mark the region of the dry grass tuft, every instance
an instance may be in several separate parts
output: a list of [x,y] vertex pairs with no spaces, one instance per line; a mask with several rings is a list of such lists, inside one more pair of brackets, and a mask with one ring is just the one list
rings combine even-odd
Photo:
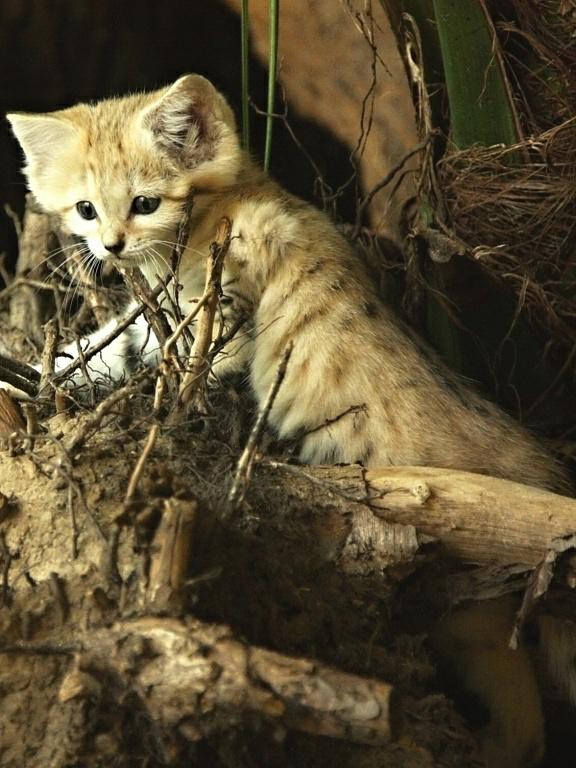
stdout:
[[538,136],[509,147],[478,147],[447,154],[438,166],[438,176],[454,231],[468,246],[474,258],[496,277],[510,285],[518,297],[519,305],[527,309],[535,322],[556,341],[573,344],[576,338],[576,117]]

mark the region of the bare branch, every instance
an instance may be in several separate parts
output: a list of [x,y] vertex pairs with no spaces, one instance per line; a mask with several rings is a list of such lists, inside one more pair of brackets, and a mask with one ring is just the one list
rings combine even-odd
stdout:
[[[296,730],[373,745],[385,743],[397,735],[399,707],[391,686],[387,683],[342,672],[314,661],[298,659],[250,645],[238,639],[225,627],[189,619],[185,622],[158,617],[120,623],[111,630],[92,631],[85,639],[82,668],[97,676],[105,671],[112,672],[125,691],[135,687],[158,733],[170,734],[175,728],[190,741],[198,741],[208,735],[246,722],[246,717],[251,714]],[[86,680],[86,695],[90,695],[91,684]]]
[[267,422],[268,417],[285,376],[289,360],[292,353],[293,343],[289,341],[278,366],[275,378],[271,385],[265,401],[258,414],[245,447],[238,462],[233,482],[228,495],[228,507],[227,514],[233,512],[241,503],[250,479],[252,467],[256,450]]
[[211,245],[204,292],[201,310],[197,325],[197,330],[188,365],[188,369],[180,387],[179,398],[180,402],[188,408],[194,408],[201,413],[205,413],[207,409],[205,393],[206,381],[209,370],[208,355],[212,339],[214,321],[221,292],[220,282],[224,260],[230,245],[232,223],[228,218],[222,218],[217,229],[215,240]]
[[[54,376],[54,383],[60,383],[67,379],[71,374],[98,354],[110,344],[128,328],[145,310],[145,304],[140,303],[137,307],[118,323],[110,333],[99,342],[92,347],[88,347],[83,353],[82,357],[80,356],[73,360],[69,365],[57,372]],[[152,293],[156,297],[161,293],[163,286],[157,286]]]
[[40,382],[38,388],[38,393],[39,397],[49,397],[51,389],[51,383],[54,375],[54,371],[59,334],[59,328],[57,318],[52,318],[44,325],[45,341],[41,359],[41,369]]
[[[118,269],[135,296],[144,306],[144,311],[146,318],[160,345],[164,345],[171,332],[170,326],[153,290],[152,290],[138,266],[133,266],[127,267],[118,265]],[[162,284],[160,291],[165,288]]]
[[127,385],[113,392],[95,408],[93,412],[85,415],[80,421],[76,429],[68,441],[65,447],[67,452],[72,456],[75,451],[93,434],[98,430],[103,419],[109,414],[121,403],[140,391],[144,386],[148,377],[141,375],[134,375]]
[[37,393],[40,376],[39,372],[29,365],[0,354],[0,380],[5,382],[31,397],[35,397]]

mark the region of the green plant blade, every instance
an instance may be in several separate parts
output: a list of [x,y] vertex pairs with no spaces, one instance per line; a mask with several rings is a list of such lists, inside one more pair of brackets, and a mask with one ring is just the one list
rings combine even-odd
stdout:
[[267,110],[264,158],[264,166],[265,170],[269,169],[271,154],[274,113],[275,93],[277,70],[278,38],[279,12],[279,0],[269,0],[269,57]]
[[486,146],[497,144],[513,145],[521,138],[521,130],[503,64],[495,31],[482,0],[434,0],[434,14],[440,42],[450,111],[451,138],[456,148],[463,149],[479,144]]
[[249,92],[249,0],[242,0],[241,13],[241,86],[242,108],[242,144],[245,149],[249,151],[250,141],[250,115]]

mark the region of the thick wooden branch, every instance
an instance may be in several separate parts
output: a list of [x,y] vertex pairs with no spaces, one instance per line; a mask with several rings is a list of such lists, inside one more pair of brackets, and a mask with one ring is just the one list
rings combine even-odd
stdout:
[[392,467],[366,472],[366,480],[374,497],[370,499],[370,505],[377,515],[390,522],[413,525],[421,532],[440,539],[447,553],[464,561],[482,564],[523,564],[532,567],[541,562],[549,550],[565,548],[562,541],[576,534],[576,500],[536,488],[489,476],[452,470],[420,467],[408,468]]
[[571,545],[571,538],[576,532],[576,500],[536,488],[489,476],[446,469],[422,467],[390,467],[367,471],[360,467],[296,467],[267,461],[258,468],[260,482],[269,474],[271,493],[274,485],[287,487],[311,508],[336,510],[347,521],[341,533],[340,551],[345,552],[353,534],[364,557],[389,565],[409,559],[426,540],[438,540],[446,554],[467,563],[508,566],[515,565],[531,569],[543,560],[550,550],[562,551]]
[[144,313],[148,322],[161,347],[172,332],[168,321],[156,297],[155,292],[151,288],[139,267],[133,265],[131,266],[118,266],[118,270],[131,290],[134,296],[145,306]]
[[[110,629],[93,630],[78,639],[66,652],[74,651],[70,669],[61,681],[58,698],[62,706],[79,708],[84,700],[129,700],[133,707],[136,695],[139,709],[145,714],[150,727],[155,729],[158,742],[169,745],[177,735],[191,741],[198,741],[210,735],[242,726],[256,720],[305,732],[370,745],[384,744],[397,736],[399,729],[399,706],[392,687],[387,683],[342,672],[313,661],[295,658],[247,644],[235,637],[228,628],[191,619],[184,621],[159,616],[120,622]],[[1,652],[14,654],[61,653],[63,648],[24,643],[0,647]],[[106,692],[101,686],[106,679]]]
[[[169,734],[177,730],[189,740],[196,741],[210,734],[243,724],[250,715],[294,729],[373,745],[385,743],[395,735],[397,728],[397,706],[391,685],[376,680],[363,678],[333,669],[316,662],[294,658],[246,644],[233,636],[227,627],[206,624],[195,620],[182,621],[165,618],[145,618],[119,624],[111,630],[93,631],[84,643],[85,650],[71,670],[74,686],[65,678],[61,687],[61,700],[70,700],[72,690],[75,697],[91,696],[94,688],[88,675],[100,680],[102,674],[112,673],[123,689],[137,693],[142,704],[160,733]],[[84,672],[84,685],[78,685],[77,666]]]

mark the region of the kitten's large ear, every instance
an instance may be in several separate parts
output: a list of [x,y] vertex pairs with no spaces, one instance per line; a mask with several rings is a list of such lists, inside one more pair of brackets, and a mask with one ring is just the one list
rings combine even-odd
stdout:
[[16,113],[7,115],[13,131],[21,146],[26,157],[28,174],[35,173],[49,162],[53,161],[67,149],[77,136],[75,128],[71,122],[54,114],[37,114]]
[[218,145],[224,134],[235,133],[234,115],[225,100],[208,80],[199,75],[184,75],[159,96],[157,100],[144,111],[143,123],[152,133],[156,142],[167,152],[191,168],[215,157],[218,150]]

